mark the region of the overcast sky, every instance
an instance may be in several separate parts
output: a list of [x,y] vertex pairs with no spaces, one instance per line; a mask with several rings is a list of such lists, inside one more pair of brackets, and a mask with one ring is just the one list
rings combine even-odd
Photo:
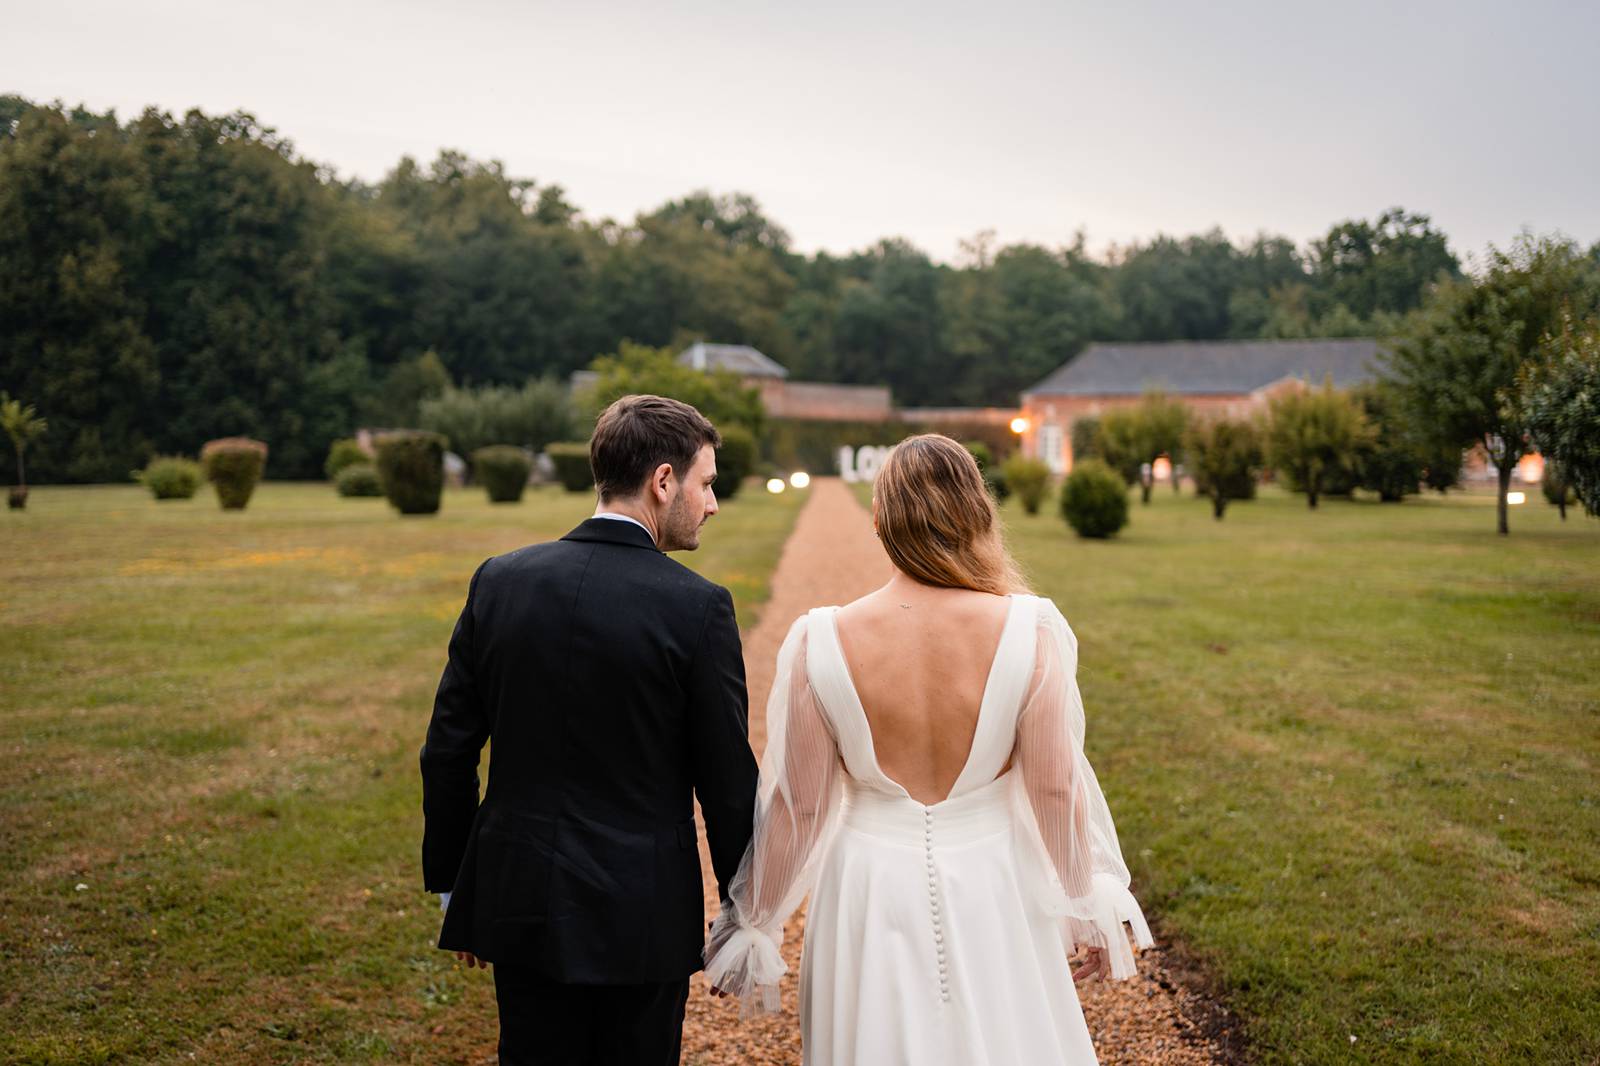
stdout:
[[1092,247],[1219,226],[1236,239],[1264,229],[1305,241],[1344,217],[1372,217],[1392,204],[1430,214],[1461,255],[1507,241],[1522,227],[1600,240],[1600,3],[1504,3],[1010,3],[541,3],[506,0],[282,0],[271,4],[202,0],[0,0],[0,90],[134,115],[144,108],[246,110],[291,139],[304,156],[374,181],[406,153],[425,161],[445,146],[504,162],[513,174],[563,186],[587,216],[622,219],[698,188],[753,193],[803,250],[847,251],[896,234],[949,261],[964,237],[992,228],[1001,240],[1062,244],[1083,228]]

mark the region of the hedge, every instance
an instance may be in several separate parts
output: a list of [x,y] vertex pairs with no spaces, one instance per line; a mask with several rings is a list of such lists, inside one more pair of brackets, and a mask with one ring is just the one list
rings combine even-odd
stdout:
[[385,494],[392,505],[403,515],[434,514],[440,509],[443,484],[443,455],[447,441],[441,434],[424,431],[397,431],[380,435],[376,441],[378,474]]
[[242,437],[232,437],[209,441],[201,448],[200,461],[207,478],[213,485],[222,509],[245,509],[261,477],[269,448],[264,442]]
[[514,503],[521,500],[534,464],[531,458],[522,448],[509,445],[491,445],[472,452],[474,477],[485,486],[490,501],[496,503]]

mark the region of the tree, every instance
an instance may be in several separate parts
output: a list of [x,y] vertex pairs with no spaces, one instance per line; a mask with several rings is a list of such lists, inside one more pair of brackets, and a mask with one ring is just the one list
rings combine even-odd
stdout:
[[11,496],[14,507],[25,507],[27,492],[24,464],[24,454],[28,444],[43,434],[48,428],[47,420],[38,417],[33,405],[25,405],[0,390],[0,426],[10,439],[17,456],[17,484]]
[[1310,256],[1318,314],[1340,306],[1356,320],[1367,320],[1379,311],[1408,312],[1420,306],[1430,288],[1442,278],[1460,278],[1460,265],[1442,233],[1435,229],[1427,215],[1407,212],[1398,206],[1385,212],[1374,222],[1351,220],[1334,225],[1324,237],[1312,243]]
[[1412,423],[1425,428],[1436,443],[1462,449],[1481,443],[1498,472],[1497,532],[1508,534],[1508,494],[1511,472],[1528,447],[1517,379],[1525,366],[1537,357],[1543,338],[1560,330],[1563,307],[1582,319],[1600,309],[1600,272],[1569,239],[1523,235],[1507,250],[1490,249],[1482,276],[1474,282],[1446,282],[1431,295],[1409,329],[1390,349],[1387,373],[1396,383]]
[[1214,518],[1221,521],[1228,501],[1253,498],[1263,458],[1261,436],[1255,425],[1247,421],[1216,418],[1197,421],[1189,426],[1186,436],[1186,448],[1191,460],[1198,493],[1212,500]]
[[1576,322],[1570,311],[1562,310],[1559,330],[1545,339],[1539,361],[1524,368],[1519,380],[1519,407],[1532,440],[1545,457],[1548,469],[1555,468],[1551,478],[1570,486],[1589,514],[1600,514],[1600,322]]
[[1398,502],[1406,495],[1416,493],[1423,479],[1427,456],[1419,435],[1406,420],[1401,405],[1392,385],[1377,381],[1353,389],[1351,393],[1373,431],[1370,441],[1357,455],[1355,474],[1358,487],[1377,492],[1383,502]]
[[672,350],[623,342],[617,353],[597,358],[591,366],[598,378],[580,401],[587,410],[590,420],[614,400],[629,394],[652,394],[670,397],[692,405],[715,424],[741,425],[758,435],[764,420],[764,411],[758,390],[745,387],[738,375],[726,370],[702,371],[678,364]]
[[1335,390],[1330,379],[1317,390],[1294,389],[1270,400],[1266,450],[1274,467],[1307,495],[1308,507],[1314,509],[1329,477],[1341,471],[1354,468],[1359,451],[1371,438],[1371,431],[1360,408],[1348,394]]
[[509,386],[485,386],[474,389],[450,388],[438,396],[421,401],[418,410],[417,425],[446,439],[446,447],[464,457],[493,445],[512,445],[538,452],[550,443],[568,439],[575,430],[575,417],[566,387],[553,379],[532,379],[520,388]]

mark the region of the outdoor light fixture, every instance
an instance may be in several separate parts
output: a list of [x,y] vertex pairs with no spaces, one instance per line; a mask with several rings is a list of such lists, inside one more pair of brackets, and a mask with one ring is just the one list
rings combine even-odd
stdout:
[[768,480],[766,484],[767,489],[770,493],[777,494],[781,493],[785,490],[786,486],[785,482],[780,478],[775,477]]
[[1026,432],[1030,426],[1029,419],[1019,416],[1012,419],[1010,423],[1010,428],[1013,433],[1022,434]]
[[796,471],[789,477],[789,484],[794,488],[799,489],[803,489],[809,486],[810,481],[810,477],[808,473],[804,471]]
[[1170,478],[1172,474],[1172,464],[1170,459],[1164,455],[1155,459],[1152,469],[1152,475],[1155,480],[1164,481]]
[[1511,505],[1519,505],[1526,503],[1526,494],[1520,491],[1515,491],[1507,493],[1507,503]]

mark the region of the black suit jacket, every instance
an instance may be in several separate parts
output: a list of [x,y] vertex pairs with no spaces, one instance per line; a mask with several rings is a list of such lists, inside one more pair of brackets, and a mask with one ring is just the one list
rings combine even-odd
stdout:
[[[468,951],[486,960],[527,965],[549,980],[582,984],[630,984],[681,979],[700,968],[706,918],[692,797],[699,798],[723,899],[751,836],[757,772],[747,733],[747,697],[740,641],[730,593],[668,558],[631,522],[590,518],[566,537],[489,559],[476,572],[453,636],[421,758],[425,823],[423,862],[427,890],[453,892],[438,946]],[[479,803],[477,769],[481,748],[492,738],[488,785]]]

